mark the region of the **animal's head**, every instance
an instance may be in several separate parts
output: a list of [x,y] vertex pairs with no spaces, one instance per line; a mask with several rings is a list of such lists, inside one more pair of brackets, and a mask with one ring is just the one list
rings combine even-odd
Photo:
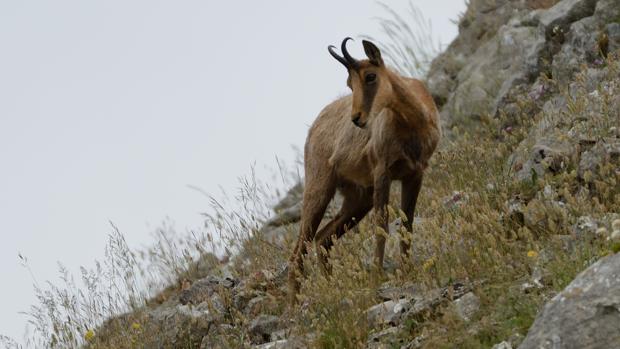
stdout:
[[343,40],[341,46],[342,56],[336,54],[334,45],[328,47],[330,54],[347,68],[349,75],[347,80],[347,84],[352,91],[352,106],[351,119],[354,124],[360,128],[364,128],[371,118],[384,108],[388,100],[388,96],[391,92],[391,85],[388,78],[389,71],[385,66],[380,51],[375,44],[366,40],[362,41],[367,58],[363,60],[357,60],[350,55],[346,48],[346,42],[352,39],[348,37]]

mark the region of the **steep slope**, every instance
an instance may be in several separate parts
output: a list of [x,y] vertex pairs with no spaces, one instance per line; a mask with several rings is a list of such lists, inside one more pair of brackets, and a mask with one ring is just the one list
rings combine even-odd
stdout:
[[[231,260],[197,272],[135,312],[110,320],[89,339],[86,347],[213,348],[258,347],[262,348],[345,347],[393,348],[484,347],[511,348],[520,344],[543,304],[563,289],[578,273],[604,255],[616,253],[620,247],[620,49],[620,0],[498,1],[475,0],[459,22],[460,36],[434,61],[427,81],[442,115],[448,136],[432,163],[423,190],[415,226],[413,259],[399,260],[395,243],[400,230],[399,211],[393,210],[386,274],[380,276],[369,268],[373,236],[367,222],[337,243],[332,253],[333,275],[328,279],[312,266],[317,264],[312,253],[308,257],[307,280],[302,284],[301,306],[289,310],[286,305],[285,265],[300,219],[301,184],[294,187],[276,207],[273,217],[239,244],[242,248]],[[616,301],[589,318],[586,330],[615,316],[620,289],[607,285],[596,269],[588,271],[593,287]],[[524,349],[544,344],[535,333],[546,333],[539,320],[523,345]],[[620,345],[611,338],[591,341],[601,347]],[[546,319],[551,308],[581,306],[568,304],[557,306],[557,297],[541,316]],[[561,295],[574,292],[576,280]],[[398,195],[395,187],[393,206],[398,207]]]

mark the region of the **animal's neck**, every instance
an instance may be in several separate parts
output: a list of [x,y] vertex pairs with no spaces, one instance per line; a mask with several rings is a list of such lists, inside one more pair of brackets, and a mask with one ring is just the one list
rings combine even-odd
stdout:
[[432,126],[429,116],[429,112],[414,93],[403,78],[390,71],[390,80],[392,88],[392,99],[389,104],[390,109],[397,114],[405,129],[403,131],[408,134],[422,132]]

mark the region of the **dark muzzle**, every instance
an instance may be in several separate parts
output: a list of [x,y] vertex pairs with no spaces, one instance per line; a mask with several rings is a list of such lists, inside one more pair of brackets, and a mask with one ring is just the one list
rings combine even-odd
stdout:
[[361,116],[359,112],[352,120],[353,123],[358,127],[363,128],[364,126],[360,121]]

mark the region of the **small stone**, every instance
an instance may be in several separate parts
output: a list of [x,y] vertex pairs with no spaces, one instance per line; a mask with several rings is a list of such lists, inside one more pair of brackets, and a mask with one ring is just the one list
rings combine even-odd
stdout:
[[404,299],[395,301],[391,300],[375,305],[367,310],[367,319],[370,327],[373,328],[384,324],[397,325],[400,323],[402,314],[408,310],[411,307],[410,300]]
[[390,327],[386,329],[376,333],[370,335],[367,344],[366,349],[374,349],[391,348],[396,346],[402,343],[402,339],[397,338],[397,334],[401,331],[398,327]]
[[270,315],[266,315],[262,314],[264,315],[260,315],[252,321],[248,329],[254,343],[259,344],[265,343],[271,340],[271,334],[278,329],[279,321],[278,317]]
[[271,335],[271,339],[272,341],[276,341],[286,339],[290,336],[289,335],[290,329],[283,329],[273,332]]
[[537,289],[536,285],[530,282],[526,282],[522,284],[521,284],[520,288],[523,293],[530,293],[534,290]]
[[610,236],[610,240],[616,242],[620,242],[620,230],[614,230]]
[[414,338],[412,341],[405,345],[400,348],[403,349],[417,349],[422,347],[424,343],[423,343],[427,338],[426,334],[422,334]]
[[577,222],[573,227],[573,231],[576,235],[581,236],[585,234],[592,233],[596,232],[597,228],[597,222],[589,216],[580,216],[577,221]]
[[259,345],[254,346],[251,348],[258,349],[282,349],[287,348],[289,347],[288,342],[288,340],[284,339],[280,340],[279,340]]
[[292,206],[282,210],[275,216],[273,217],[265,223],[265,226],[277,227],[297,222],[301,219],[301,201]]
[[193,282],[190,287],[184,287],[180,295],[179,300],[181,304],[199,304],[209,299],[218,288],[218,287],[231,288],[238,282],[231,276],[220,277],[211,275]]
[[480,300],[473,292],[469,292],[462,297],[453,302],[456,307],[456,311],[459,316],[466,322],[470,321],[473,316],[477,313],[480,307]]
[[512,344],[511,346],[510,342],[504,341],[497,344],[496,344],[491,348],[494,349],[512,349]]

